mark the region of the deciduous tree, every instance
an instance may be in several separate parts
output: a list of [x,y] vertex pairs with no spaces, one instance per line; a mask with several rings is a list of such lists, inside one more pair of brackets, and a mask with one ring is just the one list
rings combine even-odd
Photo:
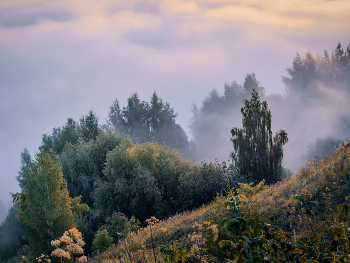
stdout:
[[242,115],[242,122],[243,128],[232,128],[231,132],[232,136],[231,141],[233,142],[234,150],[231,155],[237,172],[249,181],[259,182],[265,179],[268,184],[274,183],[281,180],[282,172],[283,145],[288,142],[288,138],[287,133],[282,129],[273,136],[271,129],[271,114],[266,101],[261,102],[257,91],[253,90],[250,100],[245,99],[243,108],[241,109]]
[[47,255],[51,253],[51,240],[58,238],[67,230],[75,227],[74,218],[89,208],[85,205],[80,203],[81,196],[73,199],[69,196],[66,182],[63,177],[60,163],[54,162],[48,153],[41,151],[36,156],[35,160],[22,171],[21,178],[22,191],[13,195],[14,202],[18,203],[18,215],[20,223],[20,227],[29,243],[27,250],[30,256],[32,262],[43,253]]

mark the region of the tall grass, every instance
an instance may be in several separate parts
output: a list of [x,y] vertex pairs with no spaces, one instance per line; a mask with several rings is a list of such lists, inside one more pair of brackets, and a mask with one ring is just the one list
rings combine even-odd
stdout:
[[[152,226],[153,244],[155,248],[157,262],[165,262],[159,251],[162,245],[172,246],[179,246],[189,248],[193,245],[187,236],[190,235],[194,232],[195,226],[195,222],[200,222],[206,210],[205,207],[175,215]],[[90,262],[103,262],[107,263],[112,262],[129,262],[130,260],[127,252],[129,252],[133,263],[141,263],[155,262],[154,256],[152,251],[151,232],[150,226],[142,228],[136,232],[131,232],[126,236],[125,241],[121,241],[116,245],[114,245],[109,249],[110,253],[108,251],[101,254],[88,261]],[[126,246],[128,251],[126,251],[125,244]]]

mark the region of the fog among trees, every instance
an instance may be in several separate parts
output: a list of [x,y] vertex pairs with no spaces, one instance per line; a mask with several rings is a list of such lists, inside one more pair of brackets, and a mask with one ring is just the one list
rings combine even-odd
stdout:
[[[12,195],[15,204],[0,227],[0,261],[5,261],[23,252],[23,244],[28,243],[27,252],[32,263],[39,256],[43,247],[49,255],[51,247],[50,242],[61,237],[65,231],[77,227],[82,234],[86,243],[85,252],[90,255],[99,246],[103,235],[108,240],[118,242],[120,229],[126,232],[146,225],[146,219],[153,216],[163,219],[178,213],[200,207],[208,203],[224,191],[243,183],[258,183],[263,179],[269,184],[273,184],[293,174],[289,169],[297,171],[304,165],[307,159],[321,159],[332,152],[337,145],[350,138],[350,45],[344,49],[340,42],[332,53],[314,54],[309,52],[304,55],[297,54],[282,81],[286,89],[285,95],[267,94],[254,73],[248,73],[242,85],[234,81],[224,84],[223,91],[213,89],[199,106],[194,103],[190,122],[191,140],[180,125],[176,122],[177,112],[169,103],[162,100],[154,90],[149,102],[140,99],[138,93],[132,93],[124,105],[117,98],[110,103],[108,116],[104,123],[91,111],[77,121],[71,118],[60,127],[54,127],[51,134],[43,134],[39,152],[33,159],[25,148],[21,156],[21,165],[17,179],[22,191]],[[0,201],[1,217],[5,219],[3,211],[7,207]],[[106,231],[114,233],[110,239],[106,235]],[[25,242],[22,233],[27,237]]]
[[309,52],[304,55],[296,54],[291,67],[287,69],[286,76],[282,76],[282,81],[285,86],[285,94],[264,94],[264,88],[259,85],[258,76],[252,73],[246,75],[245,82],[241,85],[234,81],[230,84],[225,84],[222,93],[214,88],[200,106],[194,105],[190,125],[192,137],[196,147],[195,161],[203,160],[212,161],[216,158],[220,161],[227,161],[233,146],[229,143],[231,135],[229,131],[233,127],[241,127],[242,119],[240,112],[242,105],[242,100],[250,95],[250,91],[254,88],[259,92],[263,100],[267,101],[272,114],[272,131],[285,130],[289,136],[289,143],[285,144],[283,166],[296,171],[305,164],[308,147],[316,142],[317,138],[324,139],[330,137],[334,138],[334,144],[338,145],[340,141],[350,139],[350,109],[349,105],[350,97],[350,45],[344,48],[339,42],[334,51],[330,53],[326,51],[322,54],[313,54]]

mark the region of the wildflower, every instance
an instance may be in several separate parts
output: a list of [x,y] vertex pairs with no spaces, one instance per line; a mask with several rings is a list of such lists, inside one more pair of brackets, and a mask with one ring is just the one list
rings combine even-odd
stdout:
[[162,228],[164,227],[160,228],[160,231],[163,233],[167,232],[167,228]]
[[207,228],[211,229],[211,230],[213,233],[213,239],[214,243],[218,238],[218,235],[219,231],[216,224],[214,224],[209,227]]
[[[37,261],[40,262],[44,260],[49,263],[52,261],[48,258],[48,256],[44,254],[41,254],[41,256],[37,257],[36,258]],[[22,257],[23,259],[23,256]]]
[[159,222],[159,218],[158,220],[157,218],[152,216],[151,218],[146,220],[147,223],[151,226],[155,225]]
[[72,239],[68,236],[68,232],[66,231],[62,237],[61,236],[60,241],[65,243],[68,244],[72,243]]
[[78,258],[77,257],[76,261],[82,263],[87,262],[87,257],[86,256],[82,256]]
[[81,246],[78,245],[73,243],[74,244],[71,244],[69,245],[65,248],[69,251],[75,254],[82,254],[84,252]]
[[58,248],[54,250],[51,254],[51,255],[59,257],[63,258],[61,257],[63,257],[67,258],[69,261],[70,257],[70,253],[65,251],[66,250],[60,249],[62,248]]
[[61,243],[62,242],[58,239],[59,240],[52,240],[51,242],[51,246],[53,246],[57,248]]
[[202,225],[201,225],[196,222],[195,222],[193,226],[194,227],[198,227],[199,231],[200,230],[202,229]]

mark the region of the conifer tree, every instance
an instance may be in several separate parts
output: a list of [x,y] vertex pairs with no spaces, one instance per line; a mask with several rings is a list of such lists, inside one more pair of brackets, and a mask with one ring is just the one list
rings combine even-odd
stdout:
[[232,128],[231,132],[232,136],[231,141],[233,142],[234,150],[231,154],[237,172],[247,180],[254,182],[259,182],[265,179],[268,184],[271,184],[281,180],[282,172],[283,145],[288,142],[288,138],[287,133],[283,130],[278,131],[273,137],[271,127],[271,114],[266,101],[260,102],[258,92],[254,89],[249,100],[245,99],[243,108],[241,110],[243,128]]

